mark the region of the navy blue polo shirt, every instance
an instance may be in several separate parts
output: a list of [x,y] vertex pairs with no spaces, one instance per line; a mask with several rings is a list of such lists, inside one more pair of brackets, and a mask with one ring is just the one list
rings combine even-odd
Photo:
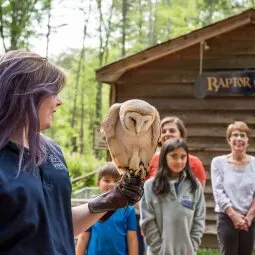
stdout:
[[19,153],[17,147],[14,143],[10,142],[0,150],[0,254],[17,255],[17,254],[36,255],[75,255],[71,207],[71,184],[65,161],[59,148],[55,146],[57,152],[48,152],[47,159],[35,172],[21,171],[17,176],[18,170]]

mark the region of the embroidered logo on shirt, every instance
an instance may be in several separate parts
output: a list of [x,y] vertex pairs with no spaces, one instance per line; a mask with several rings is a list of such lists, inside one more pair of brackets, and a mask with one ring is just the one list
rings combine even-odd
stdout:
[[185,200],[191,200],[190,196],[186,195],[183,195],[182,199]]
[[52,154],[51,153],[48,157],[52,165],[57,169],[61,169],[66,170],[66,168],[64,164],[57,158]]
[[185,207],[189,209],[193,210],[193,203],[189,196],[186,196],[184,195],[181,201],[181,204]]

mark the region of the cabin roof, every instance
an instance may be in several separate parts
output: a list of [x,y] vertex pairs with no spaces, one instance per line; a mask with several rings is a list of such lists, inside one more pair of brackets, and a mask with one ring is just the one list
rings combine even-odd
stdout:
[[99,81],[112,84],[116,82],[122,75],[128,71],[159,59],[163,57],[184,49],[193,45],[198,44],[216,36],[226,33],[239,28],[246,25],[251,24],[255,24],[255,9],[251,8],[241,13],[209,25],[173,39],[164,42],[153,46],[134,54],[120,59],[116,61],[106,65],[96,70],[96,79]]

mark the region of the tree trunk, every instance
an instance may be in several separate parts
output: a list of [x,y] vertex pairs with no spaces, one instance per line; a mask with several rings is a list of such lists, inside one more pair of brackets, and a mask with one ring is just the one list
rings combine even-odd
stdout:
[[[90,14],[91,10],[91,1],[90,1],[88,13],[86,18],[85,12],[84,15],[85,16],[84,23],[83,32],[82,47],[80,52],[77,70],[76,77],[74,93],[73,105],[71,123],[71,127],[74,129],[77,123],[76,124],[77,114],[77,106],[78,94],[80,86],[80,78],[81,76],[85,53],[85,41],[87,34],[87,27]],[[77,137],[72,135],[71,140],[71,152],[76,152],[78,148],[77,141]],[[81,133],[81,128],[85,127],[84,126],[83,121],[84,123],[84,119],[81,119],[82,124],[81,124],[79,138],[81,144],[81,140],[83,140],[83,139],[84,134],[83,129]],[[84,91],[82,91],[81,96],[81,104],[83,108],[82,110],[83,112],[83,118],[84,116]]]
[[122,38],[121,51],[121,55],[123,58],[126,54],[126,31],[127,19],[128,5],[127,0],[122,0]]
[[[83,154],[84,152],[84,146],[85,148],[84,141],[84,130],[85,114],[85,101],[84,103],[85,97],[84,98],[85,92],[85,84],[83,83],[81,87],[81,95],[80,93],[81,99],[81,107],[80,124],[79,140],[80,142],[80,153]],[[83,66],[83,72],[85,72],[85,66]]]
[[143,24],[143,15],[142,4],[142,0],[139,0],[138,4],[139,8],[139,18],[138,22],[139,36],[139,42],[142,46],[143,42],[143,34],[142,30]]
[[0,8],[0,31],[2,39],[3,49],[4,47],[5,52],[7,52],[7,49],[5,41],[4,27],[3,16],[3,10],[2,3],[1,1]]
[[[108,58],[108,45],[111,32],[112,21],[113,7],[114,6],[113,1],[111,2],[110,13],[108,20],[107,26],[106,26],[103,18],[102,7],[102,2],[101,0],[97,0],[97,3],[99,15],[99,25],[98,29],[99,33],[99,51],[98,55],[99,65],[100,67],[107,62]],[[94,125],[98,125],[101,122],[102,118],[102,82],[98,81],[97,80],[96,93],[96,118]],[[95,151],[95,155],[99,158],[100,156],[100,151],[96,150]],[[104,41],[103,34],[103,30],[104,29],[105,35],[105,39]]]
[[47,27],[46,42],[46,49],[45,56],[48,57],[49,46],[51,31],[51,12],[52,2],[51,0],[47,0],[49,1],[48,4],[49,4],[48,7],[48,14]]
[[156,0],[154,4],[152,0],[149,0],[149,44],[150,46],[155,44],[157,40],[156,31],[157,13],[157,2]]
[[[103,61],[103,54],[104,56],[103,47],[103,37],[102,33],[103,27],[103,21],[102,6],[102,2],[101,0],[97,0],[99,15],[99,25],[98,29],[99,33],[99,54],[98,52],[99,65],[101,68]],[[102,84],[99,80],[97,83],[96,92],[96,124],[97,124],[101,121],[102,115],[101,117],[102,105],[101,99],[102,97]]]
[[[97,0],[99,15],[100,16],[99,23],[98,32],[99,30],[99,54],[98,52],[99,65],[100,67],[107,62],[108,58],[108,44],[111,31],[113,7],[113,0],[110,9],[110,15],[108,19],[108,27],[104,26],[105,23],[103,19],[102,8],[102,4],[101,0]],[[102,117],[102,83],[98,81],[97,83],[96,96],[96,124],[97,124],[101,121]],[[105,31],[106,37],[104,43],[103,34],[103,28]]]

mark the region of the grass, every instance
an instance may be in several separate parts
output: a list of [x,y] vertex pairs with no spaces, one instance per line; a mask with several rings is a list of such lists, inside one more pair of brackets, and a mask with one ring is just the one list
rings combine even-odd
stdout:
[[197,253],[197,255],[220,255],[219,251],[218,250],[204,249],[199,249]]

